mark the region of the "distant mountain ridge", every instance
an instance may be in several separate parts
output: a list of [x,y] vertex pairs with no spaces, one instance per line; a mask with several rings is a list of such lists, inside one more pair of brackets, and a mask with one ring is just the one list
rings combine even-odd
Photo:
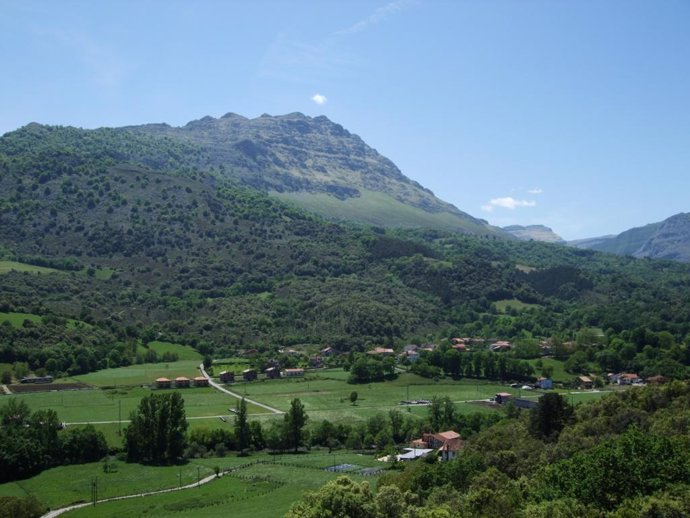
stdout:
[[135,133],[168,138],[196,145],[202,149],[207,166],[219,168],[221,172],[246,184],[328,217],[353,220],[382,226],[419,227],[435,227],[462,232],[484,235],[506,235],[482,219],[475,218],[438,198],[429,190],[404,175],[391,160],[381,155],[362,140],[325,116],[309,117],[299,113],[277,116],[263,115],[252,120],[231,112],[219,118],[207,116],[178,128],[164,124],[151,124],[121,128]]
[[690,262],[690,213],[679,213],[663,221],[627,230],[616,236],[610,236],[569,242],[568,244],[578,248],[589,249],[642,258],[666,259],[684,262]]
[[549,227],[542,225],[530,225],[526,226],[516,225],[501,227],[505,231],[521,240],[532,240],[553,243],[563,243],[565,242],[562,237],[557,234]]

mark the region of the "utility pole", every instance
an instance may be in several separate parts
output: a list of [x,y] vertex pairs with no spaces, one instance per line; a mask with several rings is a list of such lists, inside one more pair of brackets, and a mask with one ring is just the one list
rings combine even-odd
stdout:
[[121,399],[118,399],[118,435],[121,436],[122,434],[121,425],[122,421],[121,410]]
[[200,486],[200,468],[201,467],[197,466],[197,473],[198,482],[197,484],[199,488]]

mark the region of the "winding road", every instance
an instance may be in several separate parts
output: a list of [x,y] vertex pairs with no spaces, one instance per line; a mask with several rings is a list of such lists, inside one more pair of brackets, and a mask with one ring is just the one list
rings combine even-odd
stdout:
[[242,399],[244,398],[247,403],[250,403],[265,409],[275,414],[284,414],[284,412],[275,408],[253,400],[227,389],[219,384],[213,381],[209,374],[205,371],[203,363],[198,366],[203,376],[208,380],[210,385],[216,389],[238,399]]
[[[197,482],[179,487],[159,490],[136,494],[114,497],[98,500],[95,502],[98,504],[108,502],[135,498],[178,491],[197,487],[210,482],[218,477],[214,474],[206,477]],[[54,510],[52,510],[42,516],[41,518],[53,518],[70,511],[94,505],[93,502],[86,502],[84,503],[74,504]]]

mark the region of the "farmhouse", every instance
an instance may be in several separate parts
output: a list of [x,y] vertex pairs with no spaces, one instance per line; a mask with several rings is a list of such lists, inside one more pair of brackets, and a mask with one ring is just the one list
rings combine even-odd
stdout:
[[223,371],[219,374],[219,378],[222,383],[230,383],[234,382],[234,373],[229,371]]
[[252,369],[247,369],[242,372],[242,374],[244,381],[252,381],[257,379],[257,374],[256,370]]
[[194,385],[197,387],[205,387],[209,386],[209,382],[207,378],[202,376],[199,376],[194,378]]
[[336,351],[333,347],[329,346],[320,351],[320,355],[330,357],[330,356],[334,356],[337,352]]
[[550,378],[539,377],[536,384],[537,387],[544,390],[553,388],[553,382]]
[[438,449],[442,461],[452,460],[462,448],[464,446],[464,442],[459,434],[451,429],[447,431],[433,434],[427,433],[423,434],[422,438],[411,441],[412,449],[421,451]]
[[591,378],[587,376],[579,376],[576,381],[579,387],[586,389],[591,389],[593,386],[593,382]]
[[288,378],[297,377],[303,377],[305,372],[304,369],[300,368],[288,368],[283,371],[283,376]]
[[265,373],[267,378],[270,379],[276,379],[280,378],[280,371],[278,367],[271,367],[267,369],[266,368]]
[[508,351],[512,348],[512,344],[510,342],[506,341],[497,341],[490,346],[491,351],[497,352],[501,352]]
[[496,403],[501,404],[503,404],[507,402],[512,396],[512,394],[505,392],[500,392],[495,395],[495,399]]
[[172,382],[170,379],[163,377],[156,379],[155,383],[157,388],[171,388]]
[[186,388],[190,387],[191,380],[189,378],[185,377],[177,377],[175,380],[175,386],[178,388]]
[[637,384],[642,381],[638,375],[634,373],[622,373],[618,375],[618,379],[617,383],[620,385],[626,385]]

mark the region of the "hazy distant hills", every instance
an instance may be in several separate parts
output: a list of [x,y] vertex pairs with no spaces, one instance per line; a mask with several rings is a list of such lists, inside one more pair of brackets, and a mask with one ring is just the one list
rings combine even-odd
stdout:
[[219,118],[206,117],[190,122],[182,127],[172,127],[166,124],[153,124],[124,128],[135,133],[168,138],[198,146],[204,156],[202,166],[218,168],[221,173],[248,185],[328,217],[394,227],[430,227],[476,234],[503,234],[500,230],[461,211],[436,197],[432,192],[403,175],[394,163],[369,146],[360,138],[324,116],[312,118],[299,113],[276,116],[263,115],[252,120],[231,112]]
[[554,243],[564,243],[563,238],[557,234],[550,228],[543,225],[529,225],[527,226],[515,225],[502,227],[502,230],[522,240],[530,240]]
[[571,246],[584,249],[589,249],[643,258],[667,259],[690,263],[690,213],[681,213],[670,217],[663,221],[627,230],[616,236],[610,236],[574,241],[567,243]]

